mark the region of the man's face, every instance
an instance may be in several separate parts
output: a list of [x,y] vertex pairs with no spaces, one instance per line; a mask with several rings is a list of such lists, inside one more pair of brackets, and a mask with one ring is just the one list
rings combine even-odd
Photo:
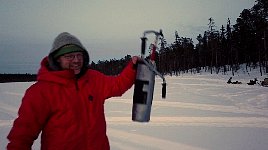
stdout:
[[79,74],[83,66],[83,53],[81,52],[75,52],[71,53],[65,54],[59,57],[58,60],[57,60],[60,65],[62,69],[68,69],[73,70],[75,74]]

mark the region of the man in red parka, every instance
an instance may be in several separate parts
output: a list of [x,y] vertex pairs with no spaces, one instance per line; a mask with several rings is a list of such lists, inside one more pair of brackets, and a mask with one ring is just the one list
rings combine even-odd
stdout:
[[107,76],[97,71],[88,68],[89,60],[89,55],[86,49],[76,37],[64,31],[56,37],[53,43],[52,48],[48,56],[43,59],[37,77],[37,82],[28,88],[22,100],[22,103],[19,109],[18,116],[8,136],[9,142],[7,146],[7,150],[30,150],[34,141],[36,140],[41,132],[41,150],[109,150],[110,148],[108,139],[106,133],[106,124],[104,112],[104,103],[106,99],[115,96],[120,96],[132,86],[134,82],[136,74],[135,65],[139,57],[134,56],[119,76]]

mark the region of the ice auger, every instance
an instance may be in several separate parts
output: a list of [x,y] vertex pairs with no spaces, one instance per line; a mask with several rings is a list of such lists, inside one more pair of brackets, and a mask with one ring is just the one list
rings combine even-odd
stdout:
[[[166,98],[166,81],[163,75],[156,70],[155,58],[158,41],[161,36],[163,37],[162,30],[158,32],[151,30],[147,30],[149,31],[144,31],[143,36],[142,38],[141,36],[141,59],[137,64],[137,71],[134,90],[133,100],[132,115],[132,119],[133,121],[144,122],[149,122],[150,119],[151,107],[153,99],[154,88],[155,80],[155,75],[157,75],[161,78],[163,79],[162,88],[162,98]],[[148,60],[145,58],[146,42],[147,40],[146,35],[152,33],[156,36],[155,37],[154,43],[151,44],[151,50],[150,57]]]

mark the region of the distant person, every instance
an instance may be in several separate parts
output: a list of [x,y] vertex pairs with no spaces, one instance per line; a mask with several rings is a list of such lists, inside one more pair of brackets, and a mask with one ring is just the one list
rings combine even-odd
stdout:
[[233,82],[231,81],[232,79],[232,77],[230,77],[227,82],[229,84]]
[[257,80],[258,82],[257,78],[254,78],[254,80],[250,80],[250,82],[246,84],[250,85],[254,85],[257,84]]
[[34,142],[41,132],[41,150],[109,150],[110,148],[108,139],[106,133],[106,124],[104,110],[104,103],[106,99],[115,96],[120,96],[133,85],[136,74],[135,66],[139,57],[134,56],[119,76],[108,76],[94,70],[88,68],[90,58],[86,49],[76,37],[66,32],[57,35],[48,56],[43,59],[37,77],[37,82],[27,89],[18,112],[18,117],[14,122],[13,126],[7,138],[10,141],[7,146],[7,150],[30,150]]

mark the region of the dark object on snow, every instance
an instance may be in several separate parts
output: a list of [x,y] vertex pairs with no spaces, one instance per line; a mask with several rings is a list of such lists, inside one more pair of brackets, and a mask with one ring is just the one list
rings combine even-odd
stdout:
[[227,82],[228,84],[232,83],[231,79],[232,81],[232,77],[231,76]]
[[231,82],[232,78],[231,76],[227,82],[229,84],[241,84],[243,83],[238,81],[232,82],[232,80]]
[[234,82],[231,83],[233,84],[242,84],[242,82],[236,81]]
[[261,81],[261,85],[265,87],[268,87],[268,78],[265,78],[264,81]]
[[249,80],[251,81],[248,83],[246,84],[251,85],[255,85],[257,82],[258,81],[256,77],[254,80]]

